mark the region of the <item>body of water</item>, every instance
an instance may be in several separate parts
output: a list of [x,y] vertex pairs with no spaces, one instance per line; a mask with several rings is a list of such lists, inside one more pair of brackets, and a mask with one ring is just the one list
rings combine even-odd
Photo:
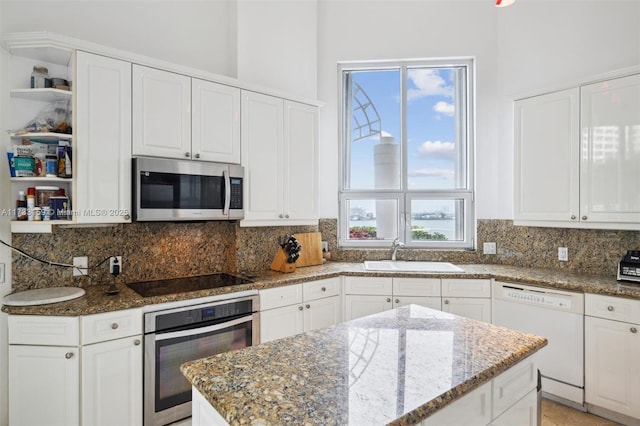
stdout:
[[[446,236],[447,240],[455,240],[455,227],[456,221],[451,219],[439,220],[422,220],[412,219],[411,224],[413,226],[422,227],[427,231],[440,233]],[[349,223],[351,227],[371,226],[376,227],[376,219],[371,220],[351,220]]]

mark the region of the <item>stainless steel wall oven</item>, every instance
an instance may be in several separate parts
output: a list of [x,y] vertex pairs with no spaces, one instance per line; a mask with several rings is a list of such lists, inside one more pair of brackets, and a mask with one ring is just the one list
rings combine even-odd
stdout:
[[258,344],[259,336],[258,295],[241,297],[146,313],[145,318],[144,401],[144,425],[165,425],[191,416],[191,385],[179,370],[181,363],[228,351]]

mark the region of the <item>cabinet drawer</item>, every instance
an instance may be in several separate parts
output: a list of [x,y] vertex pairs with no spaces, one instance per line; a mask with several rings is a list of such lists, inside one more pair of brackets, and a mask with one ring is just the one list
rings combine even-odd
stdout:
[[491,279],[442,279],[442,297],[491,297]]
[[79,317],[63,317],[19,315],[9,315],[8,320],[8,340],[9,344],[22,344],[56,346],[75,346],[79,345]]
[[441,296],[441,280],[438,278],[393,278],[393,296]]
[[537,369],[534,359],[529,357],[497,376],[493,381],[492,397],[493,411],[493,418],[497,417],[537,386]]
[[295,304],[301,304],[303,299],[302,296],[302,284],[292,285],[272,288],[259,291],[260,301],[260,311]]
[[143,314],[141,309],[130,309],[106,313],[82,316],[82,344],[84,345],[136,335],[142,334],[143,330]]
[[640,324],[640,300],[629,299],[618,297],[589,294],[585,294],[585,315],[602,318],[638,324]]
[[335,277],[321,280],[307,282],[303,283],[303,299],[306,301],[327,297],[339,295],[341,294],[341,277]]
[[392,295],[392,278],[382,277],[353,277],[349,276],[344,278],[345,282],[345,294],[380,295]]

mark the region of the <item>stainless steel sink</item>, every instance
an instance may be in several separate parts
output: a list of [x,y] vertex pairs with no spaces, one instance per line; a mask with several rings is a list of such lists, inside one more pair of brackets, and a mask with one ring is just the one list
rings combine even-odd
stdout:
[[446,262],[407,261],[399,261],[383,260],[381,261],[365,261],[364,266],[365,270],[372,271],[393,271],[416,272],[464,272],[464,270],[450,263]]

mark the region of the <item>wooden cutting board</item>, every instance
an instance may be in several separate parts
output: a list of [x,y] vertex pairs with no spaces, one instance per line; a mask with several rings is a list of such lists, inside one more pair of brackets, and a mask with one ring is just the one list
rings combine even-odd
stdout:
[[298,233],[294,235],[302,247],[299,258],[296,262],[296,267],[302,267],[316,265],[321,265],[323,261],[322,253],[321,232],[315,232],[313,233]]

